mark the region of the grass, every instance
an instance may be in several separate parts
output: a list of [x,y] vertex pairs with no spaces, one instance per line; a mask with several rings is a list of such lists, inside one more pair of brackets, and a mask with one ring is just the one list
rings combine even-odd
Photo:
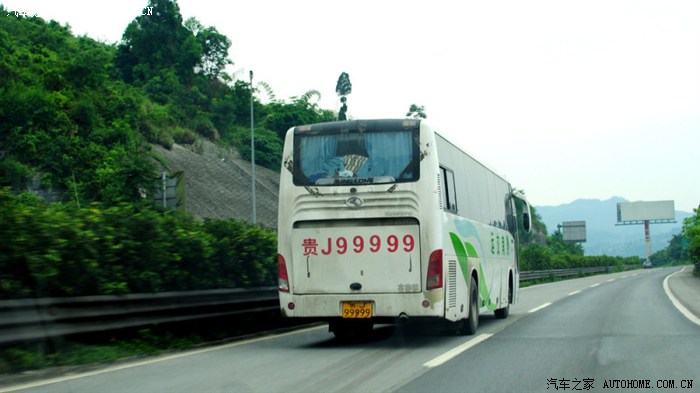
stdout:
[[118,332],[101,332],[82,335],[71,338],[52,338],[45,341],[0,348],[0,374],[16,374],[28,371],[57,367],[64,367],[110,363],[123,359],[157,355],[166,352],[189,349],[237,339],[243,336],[257,335],[277,329],[285,329],[304,323],[281,320],[278,312],[271,312],[223,317],[161,325],[138,329],[125,330]]
[[93,337],[79,341],[71,341],[63,339],[54,339],[48,342],[20,345],[0,349],[0,374],[10,374],[45,368],[107,363],[126,358],[153,355],[169,350],[190,348],[201,344],[205,342],[204,338],[196,334],[178,335],[171,332],[155,333],[150,329],[143,329],[138,331],[136,337],[112,338],[105,340],[97,340]]

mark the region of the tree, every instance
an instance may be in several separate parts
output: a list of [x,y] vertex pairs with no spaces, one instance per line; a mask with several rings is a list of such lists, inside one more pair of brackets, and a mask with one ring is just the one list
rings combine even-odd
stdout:
[[424,106],[419,106],[415,104],[411,104],[411,105],[408,112],[407,112],[405,116],[410,118],[419,119],[426,119],[427,117]]
[[226,36],[219,33],[215,27],[205,27],[192,16],[185,23],[185,27],[193,33],[202,50],[201,58],[195,68],[195,72],[201,73],[206,77],[212,79],[220,79],[226,81],[231,79],[229,75],[225,73],[225,66],[234,64],[228,57],[228,50],[231,46],[231,42]]
[[127,27],[122,37],[122,42],[118,45],[115,63],[126,82],[140,85],[150,80],[157,75],[164,69],[173,69],[182,84],[191,84],[194,77],[194,69],[201,61],[203,54],[203,50],[190,30],[183,26],[183,22],[179,7],[175,0],[149,0],[148,6],[153,8],[153,14],[139,15]]
[[263,90],[267,96],[269,102],[273,102],[277,101],[276,95],[271,87],[267,82],[263,81],[258,81],[257,86]]
[[[0,69],[7,69],[7,77],[0,81],[0,146],[3,151],[0,166],[5,174],[0,182],[15,187],[15,192],[25,189],[28,177],[40,180],[41,192],[55,200],[64,199],[78,202],[99,201],[107,205],[122,201],[134,201],[140,199],[139,190],[149,187],[152,182],[153,165],[145,150],[144,138],[139,133],[143,124],[140,109],[144,95],[120,81],[114,80],[113,65],[116,48],[85,37],[73,37],[67,27],[62,27],[55,22],[44,22],[40,17],[24,18],[0,18]],[[7,33],[14,37],[10,42]]]
[[667,247],[654,253],[651,258],[655,266],[664,265],[671,265],[680,262],[682,259],[682,244],[683,238],[682,234],[674,234],[668,243]]
[[347,120],[347,116],[346,114],[347,110],[347,106],[346,102],[347,100],[346,96],[352,92],[352,85],[350,81],[349,76],[346,72],[342,72],[339,77],[336,86],[336,92],[340,97],[340,101],[342,105],[338,116],[338,120]]
[[288,103],[279,101],[270,103],[266,105],[266,114],[262,117],[260,122],[263,127],[276,132],[280,139],[283,141],[287,131],[291,126],[317,123],[332,120],[326,115],[324,111],[320,110],[315,102],[311,102],[313,97],[320,99],[320,93],[316,90],[309,90],[300,97],[292,97],[292,102]]
[[547,239],[547,245],[553,254],[566,254],[584,256],[584,249],[580,243],[568,243],[563,240],[563,236],[562,232],[557,231],[551,235]]
[[[264,128],[255,127],[255,164],[259,165],[278,172],[281,166],[281,162],[283,143],[275,132]],[[248,129],[238,127],[241,132],[237,133],[238,140],[238,149],[243,160],[250,160],[251,156],[250,143],[250,133]]]
[[686,241],[685,242],[686,246],[684,250],[687,256],[688,260],[694,264],[696,272],[700,272],[700,206],[698,209],[694,209],[695,215],[685,219],[682,233]]

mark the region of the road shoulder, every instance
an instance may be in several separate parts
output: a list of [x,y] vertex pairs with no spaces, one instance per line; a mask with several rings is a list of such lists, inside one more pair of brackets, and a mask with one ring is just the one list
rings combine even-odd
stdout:
[[[671,300],[682,313],[684,311],[680,307],[684,308],[692,315],[686,315],[690,320],[700,325],[700,278],[693,275],[693,266],[690,265],[677,272],[668,276],[664,282],[664,285]],[[681,307],[676,303],[680,303]]]

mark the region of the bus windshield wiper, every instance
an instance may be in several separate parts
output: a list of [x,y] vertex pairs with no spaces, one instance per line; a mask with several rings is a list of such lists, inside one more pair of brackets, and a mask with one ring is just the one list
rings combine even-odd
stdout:
[[308,186],[304,186],[305,189],[312,195],[317,197],[322,196],[322,195],[318,189],[319,188],[312,188]]

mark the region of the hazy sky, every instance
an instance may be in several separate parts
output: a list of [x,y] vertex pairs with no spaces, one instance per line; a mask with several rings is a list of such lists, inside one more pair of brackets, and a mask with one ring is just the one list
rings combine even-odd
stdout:
[[[514,187],[524,190],[534,205],[556,205],[582,198],[606,199],[618,195],[633,201],[675,200],[676,209],[690,211],[700,205],[700,0],[472,1],[356,1],[260,0],[238,1],[178,0],[183,18],[196,17],[204,26],[213,26],[233,42],[228,54],[235,64],[230,71],[245,81],[251,69],[256,81],[266,81],[281,100],[315,89],[322,93],[320,107],[336,110],[339,106],[335,85],[340,72],[348,72],[354,90],[348,98],[348,112],[353,119],[403,117],[412,103],[424,106],[429,119],[440,132],[508,178]],[[127,24],[142,12],[148,0],[0,0],[8,8],[69,24],[73,32],[110,43],[118,42]]]

